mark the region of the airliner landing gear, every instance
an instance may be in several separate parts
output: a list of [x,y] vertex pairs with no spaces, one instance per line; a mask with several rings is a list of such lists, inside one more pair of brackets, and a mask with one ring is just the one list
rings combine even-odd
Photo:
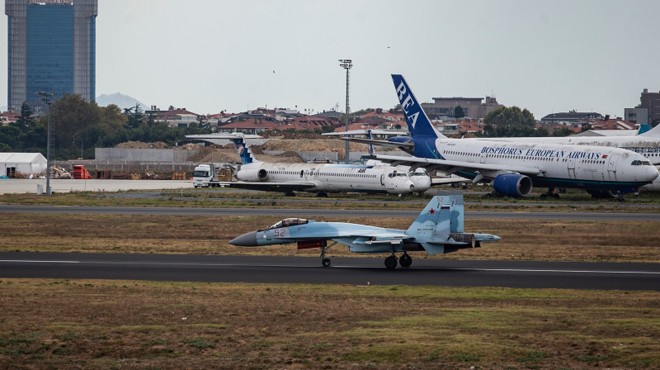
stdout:
[[398,262],[397,257],[393,254],[385,259],[385,266],[388,270],[392,270],[396,268]]
[[545,199],[549,197],[551,197],[555,199],[559,199],[560,197],[558,192],[555,192],[555,188],[553,187],[549,187],[551,188],[548,188],[547,192],[541,194],[541,199]]
[[406,268],[410,267],[412,263],[412,257],[406,253],[404,251],[404,253],[399,259],[399,263],[401,267]]

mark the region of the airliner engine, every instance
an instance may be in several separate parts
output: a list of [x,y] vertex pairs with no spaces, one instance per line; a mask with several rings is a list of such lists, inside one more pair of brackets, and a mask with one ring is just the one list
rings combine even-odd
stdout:
[[530,194],[533,187],[531,179],[527,176],[513,173],[507,173],[496,176],[492,183],[494,190],[498,193],[506,196],[517,197],[526,196]]
[[241,181],[246,181],[250,182],[259,181],[266,181],[268,178],[268,171],[262,168],[260,169],[254,169],[240,170],[237,174],[237,179]]

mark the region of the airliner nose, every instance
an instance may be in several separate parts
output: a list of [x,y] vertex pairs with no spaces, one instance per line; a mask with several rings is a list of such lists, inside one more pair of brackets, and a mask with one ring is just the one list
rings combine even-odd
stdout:
[[237,246],[257,246],[257,232],[250,232],[245,234],[244,234],[235,238],[230,241],[229,240],[229,244]]
[[655,166],[644,166],[647,167],[646,174],[646,180],[650,181],[648,182],[653,182],[660,174],[657,167]]

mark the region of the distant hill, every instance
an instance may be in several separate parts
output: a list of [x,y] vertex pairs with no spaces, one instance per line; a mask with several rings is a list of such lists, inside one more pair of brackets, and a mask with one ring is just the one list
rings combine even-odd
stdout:
[[109,94],[111,95],[102,94],[96,98],[96,101],[99,106],[107,106],[113,103],[123,109],[128,108],[135,107],[136,104],[139,104],[142,110],[147,110],[148,106],[134,98],[120,93]]

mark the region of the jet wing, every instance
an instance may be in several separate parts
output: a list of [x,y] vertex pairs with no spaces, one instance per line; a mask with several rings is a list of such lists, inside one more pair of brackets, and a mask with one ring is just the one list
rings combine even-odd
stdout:
[[398,143],[385,140],[363,138],[345,137],[341,137],[341,139],[346,141],[359,143],[371,145],[375,145],[388,147],[399,148],[403,149],[404,148],[410,148],[411,150],[414,148],[414,144],[411,141],[410,143],[404,142]]
[[422,167],[423,168],[442,171],[449,174],[452,174],[460,170],[504,172],[511,172],[535,176],[542,176],[544,173],[537,168],[511,165],[499,165],[476,163],[457,161],[438,159],[425,158],[401,156],[375,155],[374,158],[393,165],[404,165],[416,168]]
[[462,177],[454,175],[450,177],[431,177],[431,185],[442,185],[453,184],[471,182],[472,180]]
[[385,130],[381,129],[367,130],[355,130],[343,131],[328,133],[322,133],[322,136],[342,136],[359,135],[363,135],[367,136],[371,134],[372,135],[388,135],[392,136],[407,135],[409,134],[407,130]]
[[234,181],[232,182],[219,182],[218,185],[224,187],[230,187],[244,189],[279,192],[300,191],[304,191],[315,187],[317,185],[312,182],[254,182]]

